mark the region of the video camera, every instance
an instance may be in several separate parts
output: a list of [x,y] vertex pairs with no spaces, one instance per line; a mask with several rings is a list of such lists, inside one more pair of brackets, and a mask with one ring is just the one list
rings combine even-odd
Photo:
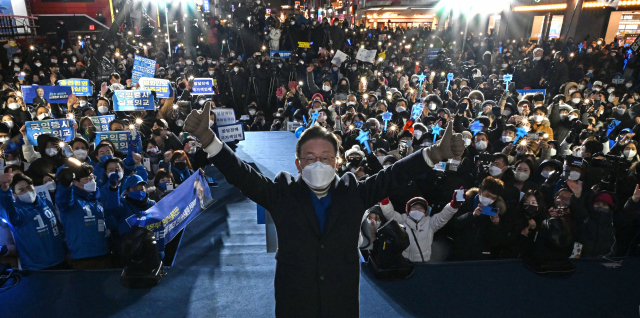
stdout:
[[620,157],[612,155],[607,155],[600,157],[592,158],[590,162],[591,168],[598,169],[603,169],[604,173],[600,182],[601,188],[603,190],[617,192],[615,188],[616,188],[617,181],[623,179],[627,174],[630,167],[629,162]]

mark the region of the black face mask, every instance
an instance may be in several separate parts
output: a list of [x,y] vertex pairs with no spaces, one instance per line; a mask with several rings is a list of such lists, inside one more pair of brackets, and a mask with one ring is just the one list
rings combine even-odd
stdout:
[[528,219],[532,219],[533,218],[537,215],[538,211],[538,206],[528,205],[523,205],[524,214]]
[[187,166],[186,162],[175,162],[174,165],[176,168],[176,169],[180,170],[184,170],[188,167]]

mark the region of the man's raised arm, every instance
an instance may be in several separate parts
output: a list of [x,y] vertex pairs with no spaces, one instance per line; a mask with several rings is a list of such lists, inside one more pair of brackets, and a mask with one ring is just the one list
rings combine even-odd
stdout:
[[207,103],[201,111],[193,110],[187,117],[184,124],[184,130],[196,137],[200,141],[208,155],[209,160],[214,164],[225,177],[229,183],[239,188],[245,196],[269,210],[277,199],[277,195],[273,181],[259,173],[249,165],[239,159],[231,149],[219,140],[209,126],[210,110],[210,103]]

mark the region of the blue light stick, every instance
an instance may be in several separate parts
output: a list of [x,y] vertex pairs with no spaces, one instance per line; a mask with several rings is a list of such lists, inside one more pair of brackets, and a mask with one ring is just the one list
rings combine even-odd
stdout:
[[319,113],[320,112],[316,111],[312,113],[312,122],[311,126],[313,126],[316,122],[317,119],[319,115]]
[[367,131],[362,130],[359,132],[359,136],[355,139],[358,140],[362,145],[363,143],[365,147],[369,153],[373,153],[372,152],[368,143],[369,137],[369,132]]
[[527,131],[523,128],[518,126],[516,134],[516,138],[513,143],[513,145],[516,145],[517,141],[521,138],[522,138],[527,135]]
[[481,132],[484,126],[478,119],[471,124],[469,125],[470,129],[474,136],[479,132]]
[[423,111],[424,107],[425,106],[421,103],[415,103],[412,108],[411,119],[415,121],[420,117]]
[[579,51],[580,54],[581,52],[581,51],[584,46],[582,42],[578,45]]
[[504,80],[506,85],[505,89],[508,90],[509,86],[509,84],[512,80],[513,76],[510,74],[506,74],[503,76],[503,80]]
[[437,137],[443,129],[437,124],[435,124],[432,128],[432,134],[434,135],[433,144],[437,143],[436,142]]
[[426,78],[427,77],[424,73],[419,75],[418,74],[418,78],[420,86],[421,88],[422,84]]
[[454,74],[452,73],[448,73],[447,76],[447,85],[446,92],[450,91],[449,90],[450,83],[454,76]]
[[382,114],[382,118],[385,123],[384,130],[386,133],[388,123],[392,118],[392,113],[391,113],[388,111],[386,111],[386,112]]

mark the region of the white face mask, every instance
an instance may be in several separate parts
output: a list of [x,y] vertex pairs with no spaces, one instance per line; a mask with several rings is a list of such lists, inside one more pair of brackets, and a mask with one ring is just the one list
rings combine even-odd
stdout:
[[52,157],[58,154],[58,149],[56,148],[47,148],[45,151],[45,152],[48,156]]
[[494,177],[498,176],[503,172],[500,168],[495,166],[491,166],[489,169],[489,171],[490,175]]
[[331,87],[327,85],[324,85],[322,86],[324,91],[328,91],[327,92],[331,90]]
[[523,172],[515,172],[515,179],[519,181],[524,181],[528,179],[530,174]]
[[550,156],[556,156],[557,152],[558,151],[554,148],[550,148],[549,150],[550,152]]
[[18,159],[11,161],[5,161],[5,166],[18,165],[22,164],[20,163],[22,162]]
[[44,113],[43,113],[39,115],[37,115],[38,120],[43,120],[43,118],[44,118],[48,115]]
[[306,166],[302,170],[302,178],[306,183],[309,187],[315,190],[321,190],[327,188],[334,179],[335,177],[335,169],[329,165],[318,161],[314,163]]
[[50,181],[46,183],[45,184],[49,192],[53,192],[56,191],[56,185],[54,181]]
[[95,192],[97,187],[95,180],[91,180],[91,181],[83,185],[84,189],[89,192]]
[[487,141],[479,141],[475,143],[475,146],[477,150],[485,150],[487,147]]
[[570,180],[576,181],[577,180],[580,178],[581,174],[580,172],[572,171],[571,171],[568,178]]
[[465,147],[468,147],[471,143],[471,139],[469,138],[464,138],[464,143]]
[[608,98],[608,102],[613,102],[615,98],[615,96],[614,95],[610,95]]
[[209,123],[210,127],[214,125],[216,123],[212,120],[209,120]]
[[545,170],[541,172],[541,174],[544,178],[548,178],[550,174],[551,171],[547,170]]
[[579,98],[572,98],[572,102],[575,104],[580,103],[581,99]]
[[636,156],[637,152],[634,150],[624,150],[624,156],[629,159],[631,159]]
[[9,109],[14,110],[21,108],[19,107],[21,106],[17,103],[9,103],[8,105]]
[[578,85],[578,89],[580,90],[584,90],[586,86],[584,85]]
[[206,100],[199,100],[198,103],[199,105],[203,105],[204,104]]
[[36,66],[39,67],[43,64],[40,63],[35,63]]
[[82,107],[86,106],[87,104],[87,102],[85,101],[79,101],[79,106]]
[[77,159],[81,161],[84,161],[87,157],[87,151],[82,149],[78,149],[73,151],[73,156]]
[[501,139],[502,142],[507,143],[512,142],[513,140],[513,138],[509,136],[502,136]]
[[98,110],[101,114],[105,114],[109,112],[107,111],[109,111],[107,106],[100,106],[99,105]]
[[610,94],[616,89],[610,88],[606,90],[608,91],[607,92]]
[[582,150],[580,149],[576,149],[578,150],[574,150],[572,153],[573,156],[577,157],[582,158]]
[[412,210],[409,212],[409,216],[414,220],[417,222],[419,222],[425,216],[423,212],[421,211],[416,210]]
[[504,111],[503,111],[502,115],[506,117],[510,116],[511,115],[511,111],[506,110]]
[[239,72],[239,68],[238,67],[234,67],[234,71],[237,72]]
[[491,199],[483,196],[481,195],[479,195],[479,202],[484,206],[489,206],[494,203],[494,200]]
[[30,204],[34,202],[35,201],[37,196],[35,192],[36,191],[29,191],[24,194],[20,195],[17,195],[18,199],[23,202],[26,203]]
[[533,61],[539,61],[541,58],[542,57],[533,57]]
[[208,71],[209,75],[213,75],[215,71],[211,70]]
[[4,137],[6,138],[0,138],[0,143],[4,143],[9,140],[9,137]]
[[537,115],[533,116],[534,121],[538,123],[542,122],[544,118],[544,117],[540,115]]
[[423,132],[420,130],[415,130],[414,132],[414,136],[416,139],[420,139],[421,135],[422,137]]
[[568,117],[570,121],[572,121],[578,117],[574,115],[569,115]]
[[431,109],[432,111],[436,109],[436,104],[434,103],[429,103],[428,107],[430,111]]
[[569,95],[571,95],[575,92],[577,91],[574,89],[570,89],[569,91]]
[[524,107],[517,107],[519,113],[522,114],[524,109]]

